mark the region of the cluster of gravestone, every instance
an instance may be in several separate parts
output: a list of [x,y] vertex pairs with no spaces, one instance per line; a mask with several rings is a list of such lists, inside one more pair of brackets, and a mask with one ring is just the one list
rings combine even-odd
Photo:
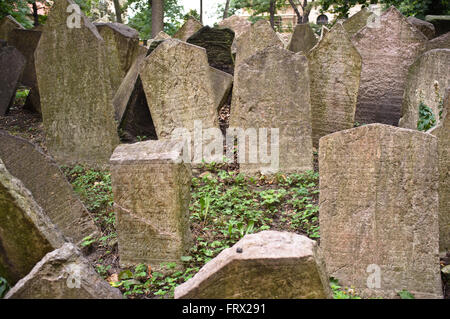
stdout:
[[[99,277],[77,247],[81,239],[98,232],[89,214],[57,166],[81,164],[93,167],[110,167],[116,214],[120,265],[126,268],[143,262],[158,271],[162,262],[179,262],[191,245],[189,210],[192,168],[183,158],[186,140],[171,138],[179,127],[195,134],[195,121],[201,121],[203,129],[218,128],[218,111],[231,96],[230,126],[245,129],[279,128],[279,170],[285,173],[298,173],[313,169],[313,151],[318,149],[320,178],[320,245],[304,236],[285,232],[267,231],[247,236],[204,266],[197,275],[175,290],[175,298],[331,298],[328,277],[336,277],[342,285],[353,286],[362,297],[395,297],[398,290],[406,289],[420,298],[442,298],[439,253],[450,249],[449,119],[450,55],[450,33],[435,37],[433,25],[417,19],[407,19],[393,6],[377,18],[364,9],[346,21],[340,21],[317,37],[308,24],[298,25],[288,41],[275,32],[267,21],[250,22],[234,15],[210,29],[191,17],[172,38],[162,31],[144,47],[139,44],[138,33],[126,26],[114,23],[94,24],[81,13],[78,27],[68,23],[70,0],[56,1],[43,29],[25,30],[9,16],[0,25],[0,70],[8,78],[0,84],[0,116],[9,111],[18,82],[31,89],[27,106],[42,115],[47,147],[53,159],[25,140],[0,132],[0,216],[0,275],[14,285],[7,298],[74,297],[120,298],[120,293]],[[437,125],[429,132],[417,131],[420,103],[426,104],[435,114]],[[240,171],[249,174],[264,172],[266,165],[241,163]],[[143,136],[152,139],[144,142],[122,143],[139,141]]]

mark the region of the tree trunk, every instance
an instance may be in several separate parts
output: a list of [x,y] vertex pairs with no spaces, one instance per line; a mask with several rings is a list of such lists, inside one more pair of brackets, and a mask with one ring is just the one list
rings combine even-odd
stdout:
[[200,0],[200,21],[203,25],[203,0]]
[[293,9],[297,17],[297,24],[301,24],[302,22],[302,16],[299,11],[297,6],[293,0],[289,0],[289,2]]
[[39,24],[39,21],[38,10],[36,2],[33,2],[32,5],[33,11],[34,25],[36,28]]
[[150,0],[151,4],[152,23],[151,28],[152,26],[152,29],[151,35],[153,39],[160,31],[163,31],[164,25],[164,0]]
[[228,17],[228,13],[229,9],[230,0],[226,0],[225,6],[224,10],[223,19],[226,19]]
[[303,12],[302,23],[308,23],[309,21],[309,16],[311,9],[311,7],[308,8],[308,0],[304,0],[303,7]]
[[123,23],[122,18],[121,6],[120,5],[119,0],[113,0],[115,9],[116,17],[116,21],[119,23]]
[[270,23],[273,29],[275,30],[275,1],[277,0],[270,0],[269,9],[270,19]]

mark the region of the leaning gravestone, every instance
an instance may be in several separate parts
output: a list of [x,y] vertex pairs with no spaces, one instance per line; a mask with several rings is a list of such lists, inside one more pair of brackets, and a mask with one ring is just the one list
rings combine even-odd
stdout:
[[321,138],[319,152],[320,186],[320,243],[329,275],[338,279],[342,286],[354,286],[357,294],[363,297],[372,297],[395,298],[398,292],[404,289],[414,294],[415,298],[442,298],[442,291],[439,261],[438,188],[439,182],[437,140],[432,134],[380,124],[372,124],[331,134]]
[[309,52],[308,56],[310,80],[312,125],[313,143],[314,147],[318,148],[320,138],[328,134],[353,127],[362,63],[360,55],[350,40],[342,24],[338,21],[335,25],[315,47]]
[[24,86],[28,86],[30,90],[27,100],[24,107],[41,114],[39,89],[38,88],[35,64],[35,59],[34,55],[42,33],[41,31],[14,29],[9,33],[9,44],[19,50],[24,56],[26,60],[26,64],[20,81]]
[[94,26],[85,15],[67,12],[68,6],[75,4],[72,0],[56,1],[51,10],[35,55],[36,61],[36,69],[41,99],[41,106],[47,147],[58,163],[69,165],[79,163],[91,166],[103,166],[107,163],[112,152],[119,141],[116,125],[114,119],[110,79],[106,54],[106,45]]
[[231,29],[221,28],[212,28],[206,25],[186,40],[187,42],[194,45],[205,48],[210,66],[228,73],[232,74],[234,69],[234,61],[231,52],[231,48],[234,38],[234,33]]
[[306,54],[316,45],[318,41],[316,36],[310,25],[307,23],[302,24],[298,24],[295,28],[289,43],[287,49],[294,52],[302,52]]
[[[272,46],[258,52],[249,58],[242,62],[235,76],[230,119],[230,128],[251,129],[279,129],[279,145],[275,149],[271,148],[271,155],[274,160],[274,154],[279,153],[279,170],[287,173],[302,172],[313,168],[313,155],[312,144],[310,94],[308,68],[308,62],[305,56],[300,53],[296,54],[283,48]],[[259,172],[270,174],[276,172],[278,167],[273,167],[274,163],[265,165],[261,156],[261,141],[260,150],[257,163],[251,163],[250,157],[252,156],[250,148],[239,156],[245,155],[245,162],[240,159],[240,170],[245,173],[254,174]],[[260,135],[260,140],[266,138]]]
[[111,287],[109,283],[99,276],[99,275],[89,263],[76,246],[70,243],[66,243],[61,247],[49,253],[40,261],[36,265],[27,276],[21,279],[6,295],[4,299],[122,299],[122,295],[119,289]]
[[366,26],[369,20],[369,18],[374,14],[366,8],[362,8],[361,10],[343,22],[343,26],[348,34],[349,34],[350,39],[351,38],[359,31],[364,27]]
[[189,211],[191,176],[191,166],[182,162],[183,149],[185,145],[184,141],[165,140],[167,141],[149,141],[132,144],[123,144],[117,147],[111,158],[111,173],[114,198],[114,206],[117,216],[117,227],[120,262],[121,266],[126,267],[143,263],[149,265],[155,270],[159,269],[162,262],[178,262],[188,249],[191,242],[191,235],[189,225]]
[[363,64],[355,120],[361,124],[377,122],[393,125],[397,125],[400,117],[402,100],[409,67],[422,52],[427,39],[422,33],[409,23],[406,19],[395,7],[391,7],[372,23],[360,30],[353,38],[353,43],[361,55]]
[[223,251],[215,258],[208,263],[192,278],[175,289],[175,299],[182,299],[317,299],[331,298],[331,291],[320,251],[315,241],[303,236],[292,233],[273,231],[265,231],[255,234],[247,235],[232,247]]
[[440,49],[447,48],[445,49],[450,49],[450,32],[449,32],[445,34],[444,34],[439,37],[433,39],[427,42],[427,50]]
[[0,44],[0,73],[2,77],[0,84],[0,116],[4,116],[8,112],[9,108],[14,101],[16,89],[26,63],[25,57],[15,48],[11,46],[7,46],[3,41],[3,44]]
[[443,119],[439,125],[430,130],[429,132],[438,138],[439,166],[440,179],[439,186],[439,213],[440,243],[439,247],[441,252],[450,251],[450,114],[449,116],[450,108],[450,87],[447,88],[443,106]]
[[25,187],[22,182],[10,174],[0,159],[0,252],[0,276],[6,279],[9,284],[14,284],[23,277],[27,275],[37,262],[50,251],[63,245],[64,239],[56,228],[47,217],[40,206],[36,203],[31,194]]
[[265,49],[266,47],[273,46],[283,47],[283,43],[271,27],[268,21],[260,20],[255,23],[246,31],[238,37],[236,39],[236,51],[235,70],[236,72],[240,64],[240,63],[257,52],[257,51]]
[[402,117],[399,122],[399,126],[404,128],[417,129],[418,127],[420,103],[430,108],[434,115],[437,125],[440,121],[440,113],[445,90],[450,84],[450,49],[436,49],[427,52],[418,58],[414,64],[410,67],[403,101],[402,112]]
[[162,42],[144,61],[140,74],[158,139],[169,138],[176,128],[186,128],[190,133],[194,133],[194,121],[201,121],[203,128],[217,127],[217,111],[214,92],[210,79],[210,70],[205,49],[174,39],[169,39]]
[[192,17],[190,17],[182,26],[173,36],[173,38],[185,41],[203,27],[203,26],[199,21]]
[[36,146],[21,138],[13,136],[4,131],[0,131],[0,156],[6,168],[13,175],[21,180],[24,185],[31,193],[38,205],[40,205],[45,213],[64,236],[75,243],[81,242],[84,238],[97,232],[97,229],[87,210],[79,199],[53,159],[46,155]]
[[435,35],[435,28],[433,24],[429,22],[425,21],[422,20],[415,17],[410,16],[407,20],[418,29],[429,39],[433,39]]
[[233,76],[220,70],[210,67],[210,79],[215,98],[215,106],[218,111],[227,101],[231,92],[233,81]]
[[0,39],[4,40],[9,42],[9,35],[12,30],[17,29],[24,29],[24,27],[16,20],[10,15],[8,15],[3,18],[0,22]]

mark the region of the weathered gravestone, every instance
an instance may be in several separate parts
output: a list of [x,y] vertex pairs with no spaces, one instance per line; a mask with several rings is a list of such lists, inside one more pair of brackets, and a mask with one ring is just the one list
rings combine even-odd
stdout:
[[175,298],[190,299],[270,299],[301,299],[332,298],[328,280],[320,251],[315,241],[303,236],[292,233],[273,231],[264,231],[256,234],[247,235],[232,247],[223,251],[215,258],[209,262],[191,279],[175,289]]
[[[310,94],[308,68],[308,61],[302,53],[295,53],[280,47],[272,46],[258,52],[241,63],[235,75],[230,118],[230,128],[238,128],[243,130],[254,129],[259,135],[259,153],[249,145],[241,140],[238,148],[245,147],[245,152],[240,150],[240,156],[245,155],[245,162],[240,159],[240,170],[245,173],[254,174],[259,172],[268,174],[276,172],[278,167],[274,167],[274,154],[279,153],[279,171],[291,173],[305,171],[313,168],[313,155],[312,144]],[[271,151],[272,160],[270,164],[264,164],[264,150],[261,140],[266,140],[260,130],[266,128],[268,131],[279,128],[279,145],[274,144],[272,134],[268,144],[272,144]],[[252,155],[258,155],[257,162],[251,160]],[[252,139],[248,139],[250,144]]]
[[144,61],[140,74],[158,139],[168,138],[176,128],[184,128],[193,133],[195,120],[201,121],[203,128],[218,127],[217,120],[217,108],[215,104],[215,96],[210,77],[210,70],[205,49],[174,39],[170,39],[162,42]]
[[363,64],[355,120],[361,124],[378,122],[397,126],[400,117],[403,94],[409,67],[422,52],[427,39],[422,33],[409,23],[406,19],[394,6],[386,11],[372,24],[366,26],[353,36],[353,43],[361,55]]
[[235,35],[235,36],[231,49],[233,54],[235,54],[237,49],[236,46],[236,39],[250,28],[251,24],[247,17],[245,17],[233,15],[233,16],[227,18],[219,22],[218,25],[221,28],[228,28],[234,31]]
[[97,232],[97,229],[88,212],[69,184],[53,159],[46,155],[36,146],[24,139],[13,136],[4,131],[0,131],[0,156],[6,168],[12,175],[21,180],[24,185],[31,193],[38,205],[40,205],[45,213],[64,236],[75,243],[81,242],[84,238]]
[[100,35],[105,41],[109,67],[112,91],[114,95],[122,81],[139,53],[139,33],[134,29],[119,23],[97,23],[96,26]]
[[155,270],[160,268],[160,264],[164,262],[179,262],[181,257],[185,254],[191,243],[191,235],[189,225],[189,211],[191,176],[191,166],[182,162],[182,152],[185,145],[184,141],[166,141],[149,141],[132,144],[124,144],[117,147],[111,158],[111,173],[114,198],[114,207],[117,215],[117,225],[120,265],[126,267],[143,263],[148,264]]
[[22,182],[10,174],[0,159],[0,276],[6,279],[10,285],[15,284],[18,280],[27,275],[38,261],[49,252],[59,247],[64,243],[64,239],[56,228],[45,214],[40,206],[36,203],[31,194],[25,187]]
[[180,28],[173,36],[173,38],[179,39],[183,41],[185,41],[203,27],[203,25],[197,20],[193,17],[190,17]]
[[3,44],[0,44],[0,72],[2,79],[0,83],[0,116],[4,116],[8,112],[9,108],[14,101],[16,89],[26,63],[25,57],[15,48],[11,46],[7,46],[3,41]]
[[439,166],[440,179],[439,184],[439,218],[440,238],[439,242],[440,251],[443,252],[450,251],[450,114],[449,116],[450,108],[450,87],[447,88],[443,106],[443,119],[440,124],[429,131],[432,134],[438,138]]
[[435,35],[435,28],[433,24],[429,22],[425,21],[422,20],[412,16],[411,16],[407,18],[408,22],[409,22],[422,32],[428,39],[433,39]]
[[22,53],[26,60],[26,64],[20,81],[24,86],[28,86],[30,89],[24,108],[40,113],[41,113],[39,89],[38,88],[35,64],[35,59],[34,55],[42,33],[41,31],[14,29],[9,33],[9,44],[15,47]]
[[310,51],[308,55],[311,98],[311,108],[313,143],[314,147],[318,148],[320,138],[328,134],[353,127],[362,63],[360,54],[353,45],[341,23],[338,21],[335,25],[315,47]]
[[274,46],[283,47],[283,43],[271,27],[269,22],[265,20],[260,20],[255,23],[242,34],[236,38],[236,49],[235,70],[236,72],[241,62],[254,54],[258,51],[270,46]]
[[40,261],[36,265],[27,276],[21,279],[6,295],[4,299],[122,299],[122,295],[119,289],[111,287],[109,283],[99,276],[92,266],[82,254],[77,247],[70,243],[66,243],[61,247],[49,253]]
[[233,81],[233,76],[220,70],[210,67],[210,79],[213,91],[214,91],[215,100],[214,104],[215,104],[217,110],[219,110],[227,101],[231,92]]
[[399,122],[398,126],[417,130],[418,126],[420,105],[422,104],[430,108],[434,115],[437,125],[440,121],[440,115],[445,90],[450,84],[450,49],[437,49],[426,52],[418,58],[414,64],[410,67],[403,101],[402,112],[402,117]]
[[450,32],[449,32],[442,35],[427,42],[427,51],[435,49],[444,49],[442,48],[450,49]]
[[350,38],[364,27],[366,26],[369,20],[369,18],[374,14],[366,8],[362,8],[361,10],[343,22],[343,25]]
[[321,138],[319,152],[320,186],[320,243],[329,275],[338,279],[341,284],[348,287],[353,285],[357,294],[363,297],[372,297],[395,298],[398,292],[404,289],[414,294],[416,298],[442,298],[442,291],[439,262],[438,188],[439,182],[437,140],[432,134],[380,124],[373,124],[334,133]]
[[47,146],[50,152],[60,164],[69,164],[80,163],[91,166],[102,166],[107,163],[112,152],[119,141],[112,102],[110,78],[106,54],[106,45],[93,24],[83,14],[67,13],[67,7],[75,3],[71,0],[62,0],[55,2],[50,12],[35,55],[36,61],[36,69],[41,99],[41,106]]
[[24,27],[16,20],[10,15],[8,15],[3,18],[0,22],[0,39],[2,39],[6,41],[9,41],[9,35],[12,30],[17,29],[24,29]]
[[289,43],[287,49],[294,52],[302,52],[306,54],[316,45],[318,41],[316,36],[310,25],[307,23],[303,23],[305,24],[300,24],[296,25],[293,33]]
[[234,33],[231,29],[221,28],[212,28],[206,25],[186,40],[187,42],[194,45],[205,48],[210,66],[228,73],[232,74],[234,69],[234,61],[231,52],[231,48],[234,38]]

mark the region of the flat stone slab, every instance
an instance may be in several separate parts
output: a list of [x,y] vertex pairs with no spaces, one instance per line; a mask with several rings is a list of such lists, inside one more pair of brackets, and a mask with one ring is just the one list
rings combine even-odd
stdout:
[[21,76],[26,63],[25,57],[14,47],[5,45],[5,46],[0,47],[0,74],[2,74],[2,80],[0,83],[0,116],[4,116],[8,112],[10,105],[14,102],[17,85],[19,80]]
[[317,44],[318,40],[314,32],[309,24],[305,23],[306,24],[299,24],[295,26],[294,32],[287,47],[288,50],[295,52],[302,52],[306,54]]
[[180,28],[173,36],[173,38],[178,39],[182,41],[185,41],[203,27],[203,26],[199,21],[192,17],[190,17]]
[[316,242],[304,236],[286,232],[270,231],[264,231],[256,234],[247,235],[232,247],[224,250],[215,258],[209,262],[192,278],[175,289],[175,299],[303,299],[332,298],[328,280],[320,253]]

